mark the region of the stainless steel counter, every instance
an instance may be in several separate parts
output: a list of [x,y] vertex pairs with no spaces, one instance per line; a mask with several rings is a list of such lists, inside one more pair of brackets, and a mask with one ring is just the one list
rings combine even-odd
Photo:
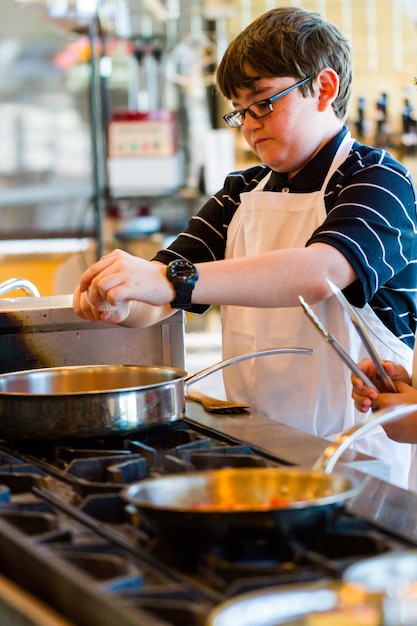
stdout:
[[[238,441],[242,441],[256,447],[264,453],[282,460],[284,464],[308,467],[312,467],[329,443],[329,441],[315,436],[262,416],[250,413],[239,415],[221,415],[206,413],[202,407],[194,402],[187,402],[186,413],[187,419],[194,424],[211,429]],[[388,479],[388,466],[384,462],[352,450],[347,450],[341,457],[339,463],[376,476],[384,480]]]

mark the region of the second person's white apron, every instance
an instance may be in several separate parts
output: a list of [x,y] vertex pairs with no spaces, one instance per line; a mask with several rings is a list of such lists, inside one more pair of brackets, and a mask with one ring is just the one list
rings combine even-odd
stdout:
[[[223,370],[223,376],[228,399],[249,403],[253,411],[312,434],[331,439],[365,417],[355,410],[351,396],[350,372],[306,317],[301,307],[264,309],[248,307],[222,306],[223,357],[227,358],[250,351],[273,347],[314,348],[314,356],[293,354],[255,358]],[[339,147],[322,188],[312,193],[264,192],[263,188],[268,180],[268,175],[252,192],[241,194],[241,203],[229,226],[225,258],[249,256],[272,250],[303,247],[314,231],[326,218],[324,191],[332,175],[349,154],[353,141],[349,133]],[[411,445],[392,442],[380,427],[355,444],[356,448],[374,457],[386,460],[391,465],[391,481],[407,488],[411,456]],[[342,344],[357,363],[367,355],[355,329],[336,298],[332,296],[327,300],[312,307],[325,326]],[[360,312],[369,325],[368,329],[377,349],[383,357],[401,363],[410,371],[413,351],[390,332],[367,304]],[[272,280],[270,287],[272,293],[275,285]],[[289,266],[288,271],[290,281],[291,270]]]

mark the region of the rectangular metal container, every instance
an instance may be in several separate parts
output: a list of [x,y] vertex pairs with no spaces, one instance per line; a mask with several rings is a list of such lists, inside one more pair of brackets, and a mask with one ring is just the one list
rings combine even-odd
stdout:
[[121,326],[99,322],[94,323],[83,320],[76,315],[72,307],[72,295],[57,295],[59,296],[9,298],[0,299],[0,373],[46,367],[101,364],[161,365],[185,369],[185,316],[181,311],[174,314],[171,318],[145,329],[125,328]]

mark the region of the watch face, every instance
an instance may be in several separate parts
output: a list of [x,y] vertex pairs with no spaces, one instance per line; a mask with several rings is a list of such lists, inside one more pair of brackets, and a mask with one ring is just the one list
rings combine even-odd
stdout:
[[197,272],[195,266],[191,262],[184,260],[176,260],[170,264],[169,269],[172,277],[178,281],[185,282],[192,281],[197,276]]

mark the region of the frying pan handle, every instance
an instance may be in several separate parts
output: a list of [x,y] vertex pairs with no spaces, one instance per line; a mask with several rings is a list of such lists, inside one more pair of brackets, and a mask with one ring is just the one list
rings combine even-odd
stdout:
[[299,348],[272,348],[258,351],[255,351],[234,357],[221,361],[194,374],[187,376],[184,380],[186,387],[191,383],[196,382],[213,373],[231,365],[238,363],[251,358],[270,355],[279,354],[295,353],[298,354],[306,354],[310,355],[314,353],[313,349]]
[[373,413],[372,416],[357,424],[343,433],[333,442],[326,448],[315,463],[312,469],[315,471],[323,471],[326,473],[331,473],[335,465],[344,451],[356,440],[360,438],[375,427],[406,416],[411,413],[417,412],[417,404],[403,404],[396,407],[383,410]]

